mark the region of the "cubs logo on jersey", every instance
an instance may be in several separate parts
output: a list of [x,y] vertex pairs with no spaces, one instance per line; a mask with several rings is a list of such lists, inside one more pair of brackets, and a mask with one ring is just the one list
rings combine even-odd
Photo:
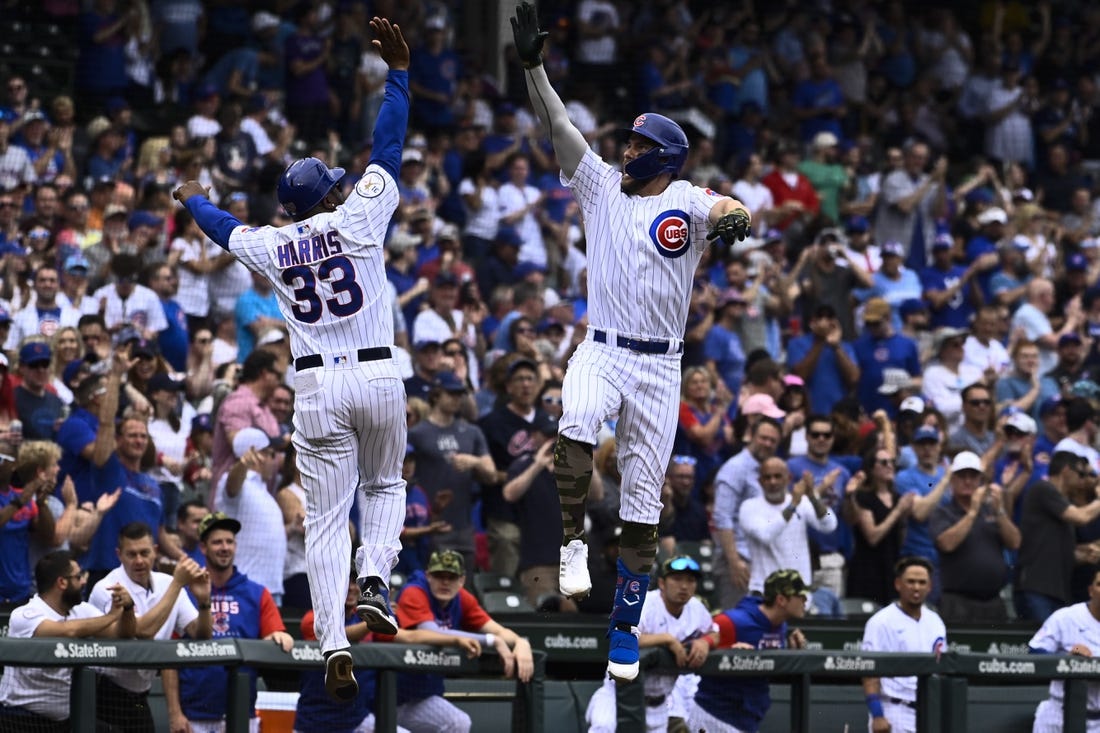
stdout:
[[689,227],[690,219],[686,212],[679,210],[669,210],[659,214],[651,226],[649,233],[652,241],[661,255],[667,258],[677,258],[683,255],[688,249],[690,245]]

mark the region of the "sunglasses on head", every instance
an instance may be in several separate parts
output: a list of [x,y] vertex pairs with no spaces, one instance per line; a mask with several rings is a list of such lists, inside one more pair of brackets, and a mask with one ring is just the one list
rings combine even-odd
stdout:
[[676,455],[671,458],[672,463],[678,465],[685,465],[694,466],[698,463],[696,457],[685,455]]
[[701,572],[701,568],[696,560],[688,556],[679,556],[666,561],[665,566],[666,572],[682,572],[687,571],[696,573]]

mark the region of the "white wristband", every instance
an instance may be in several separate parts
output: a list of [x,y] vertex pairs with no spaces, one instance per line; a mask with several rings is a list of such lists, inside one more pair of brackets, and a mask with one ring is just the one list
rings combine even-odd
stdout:
[[485,642],[487,647],[494,647],[496,639],[495,635],[491,633],[485,633]]

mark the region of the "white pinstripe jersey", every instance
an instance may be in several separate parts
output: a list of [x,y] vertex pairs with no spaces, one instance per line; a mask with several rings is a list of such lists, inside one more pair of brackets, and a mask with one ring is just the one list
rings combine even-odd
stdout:
[[587,244],[588,274],[588,323],[595,328],[612,329],[624,335],[648,339],[683,339],[696,267],[708,244],[709,211],[723,196],[684,181],[674,181],[657,196],[631,196],[620,191],[621,174],[589,149],[584,154],[571,180],[562,175],[562,182],[574,191],[583,212]]
[[356,348],[393,345],[393,320],[387,287],[382,246],[389,222],[400,200],[395,180],[381,167],[372,163],[345,202],[333,212],[317,214],[309,219],[281,227],[237,227],[230,236],[229,250],[250,269],[264,275],[273,284],[280,310],[288,324],[292,352],[296,357],[311,354],[343,354],[354,361]]

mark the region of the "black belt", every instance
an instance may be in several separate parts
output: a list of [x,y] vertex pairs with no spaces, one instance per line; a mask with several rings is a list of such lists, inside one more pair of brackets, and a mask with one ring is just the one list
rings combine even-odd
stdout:
[[658,695],[656,696],[645,696],[645,705],[648,707],[656,707],[662,705],[666,701],[667,697],[666,695]]
[[897,705],[901,705],[912,709],[916,709],[916,702],[907,700],[885,696],[882,699],[887,702]]
[[[663,340],[641,340],[617,335],[614,345],[640,353],[653,354],[668,354],[671,342]],[[594,328],[593,333],[593,341],[600,343],[610,343],[608,333]],[[682,353],[683,349],[682,343],[675,353]]]
[[[358,349],[357,354],[357,358],[359,362],[367,362],[391,358],[391,351],[389,347],[374,347]],[[312,354],[296,358],[294,363],[296,372],[308,369],[321,367],[325,364],[322,356],[318,354]]]

